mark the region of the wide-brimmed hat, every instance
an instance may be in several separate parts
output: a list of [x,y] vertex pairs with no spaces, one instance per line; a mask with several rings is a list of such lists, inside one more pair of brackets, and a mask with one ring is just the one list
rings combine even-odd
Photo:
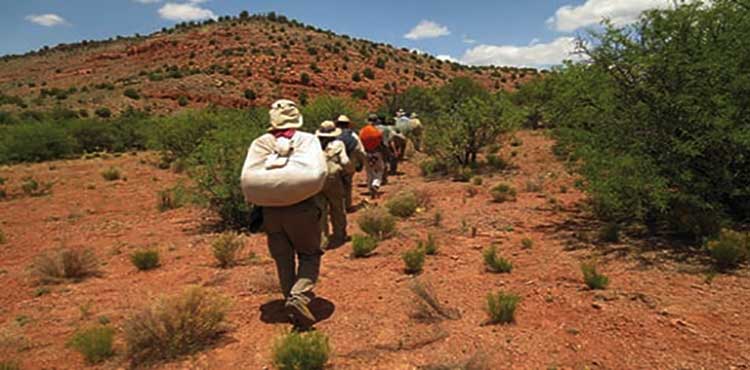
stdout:
[[334,121],[325,121],[321,123],[320,128],[316,132],[316,136],[324,138],[334,138],[339,136],[342,134],[342,130],[340,128],[336,127]]
[[410,117],[413,118],[418,118],[418,114],[416,112],[412,112]]
[[378,122],[379,118],[377,114],[376,114],[373,113],[368,115],[368,122]]
[[290,100],[282,99],[273,103],[269,112],[270,120],[270,126],[269,131],[301,128],[303,125],[303,118],[296,104]]
[[400,116],[404,116],[406,113],[403,109],[399,109],[396,113],[396,115],[400,117]]
[[351,122],[350,118],[348,116],[344,115],[340,115],[337,119],[336,122],[339,123],[345,123],[350,124]]

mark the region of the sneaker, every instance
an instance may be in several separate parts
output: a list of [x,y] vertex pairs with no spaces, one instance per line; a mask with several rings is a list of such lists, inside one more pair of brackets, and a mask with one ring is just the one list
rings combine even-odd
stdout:
[[287,308],[291,310],[291,314],[293,321],[296,326],[309,327],[313,325],[317,321],[315,317],[309,309],[306,303],[298,299],[290,298],[285,305]]

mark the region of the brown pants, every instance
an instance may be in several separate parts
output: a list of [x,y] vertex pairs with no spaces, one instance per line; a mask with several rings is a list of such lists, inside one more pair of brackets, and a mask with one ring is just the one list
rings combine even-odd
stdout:
[[264,227],[267,235],[269,251],[275,262],[282,292],[287,299],[292,298],[299,299],[306,303],[310,302],[307,294],[311,293],[318,278],[322,254],[320,221],[322,216],[322,211],[320,205],[320,200],[317,196],[294,205],[285,207],[263,207]]
[[[343,242],[347,236],[346,199],[346,191],[344,181],[341,175],[336,176],[328,179],[322,193],[326,201],[326,208],[323,219],[323,228],[326,238],[330,237],[330,241],[335,242]],[[329,218],[332,229],[332,233],[329,232]]]

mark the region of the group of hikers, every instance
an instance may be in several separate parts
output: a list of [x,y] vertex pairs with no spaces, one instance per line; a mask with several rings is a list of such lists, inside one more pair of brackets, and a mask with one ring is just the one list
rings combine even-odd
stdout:
[[301,131],[304,122],[298,106],[292,100],[280,100],[273,103],[269,112],[270,126],[267,133],[254,140],[249,149],[241,175],[242,190],[247,201],[254,205],[253,222],[261,224],[261,229],[266,233],[269,251],[276,264],[281,289],[285,299],[285,306],[295,327],[301,329],[309,328],[317,320],[308,307],[313,296],[312,291],[318,278],[321,260],[324,250],[338,248],[350,240],[347,231],[347,214],[356,211],[353,201],[354,174],[365,170],[369,196],[378,198],[380,187],[388,183],[388,175],[396,175],[399,161],[404,159],[408,140],[412,142],[416,150],[421,149],[422,125],[415,112],[409,116],[402,110],[397,111],[393,120],[374,114],[369,115],[365,126],[356,133],[352,120],[345,115],[340,115],[335,121],[327,120],[321,123],[319,129],[313,134]]

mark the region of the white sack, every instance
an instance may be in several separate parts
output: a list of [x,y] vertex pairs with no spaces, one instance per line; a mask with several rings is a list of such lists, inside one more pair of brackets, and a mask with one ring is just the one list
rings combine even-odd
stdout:
[[291,140],[284,138],[276,138],[270,134],[266,134],[256,139],[250,146],[243,168],[241,176],[241,184],[244,196],[249,203],[266,207],[276,207],[289,206],[303,201],[319,193],[324,186],[327,174],[327,165],[324,153],[317,138],[311,134],[297,131]]

